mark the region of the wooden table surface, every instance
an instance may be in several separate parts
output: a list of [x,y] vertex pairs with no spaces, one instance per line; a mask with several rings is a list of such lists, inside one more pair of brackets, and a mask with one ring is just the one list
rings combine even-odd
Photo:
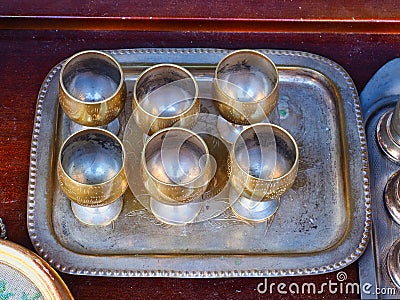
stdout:
[[[86,49],[107,49],[149,47],[188,47],[239,48],[264,48],[304,50],[328,57],[343,66],[349,73],[360,92],[376,70],[389,60],[399,56],[400,50],[400,35],[385,33],[370,34],[366,33],[300,32],[247,32],[169,31],[159,32],[155,31],[117,30],[41,30],[15,29],[13,30],[0,30],[0,216],[7,226],[9,239],[28,248],[33,249],[26,228],[26,210],[30,145],[37,94],[43,80],[48,72],[54,65],[78,51]],[[134,278],[111,278],[67,275],[61,274],[76,299],[214,299],[265,299],[269,296],[257,293],[257,285],[265,280],[260,278],[204,279]],[[269,283],[304,283],[313,282],[319,284],[336,280],[337,272],[319,276],[274,278],[268,279]],[[359,298],[359,295],[331,294],[327,292],[321,295],[275,295],[275,297],[285,299],[304,299],[337,298],[348,299]],[[358,273],[357,262],[342,270],[348,275],[347,282],[358,282]],[[15,22],[7,19],[5,23],[18,27]]]
[[226,1],[222,0],[204,1],[178,0],[149,0],[145,1],[115,0],[111,2],[102,0],[84,0],[71,2],[66,0],[53,1],[43,0],[32,1],[28,0],[0,2],[0,28],[22,28],[26,29],[34,27],[44,29],[97,29],[114,30],[118,29],[164,31],[214,31],[224,32],[228,31],[253,32],[360,32],[367,33],[398,32],[400,28],[400,18],[398,0],[336,0],[332,2],[324,0],[278,0],[260,1],[256,0],[242,1]]

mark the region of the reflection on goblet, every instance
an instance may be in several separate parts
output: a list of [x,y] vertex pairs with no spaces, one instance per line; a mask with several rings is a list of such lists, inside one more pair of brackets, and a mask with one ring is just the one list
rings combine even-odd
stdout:
[[134,86],[133,95],[133,115],[136,122],[143,132],[149,136],[164,128],[170,127],[177,121],[182,120],[181,126],[190,128],[191,124],[186,124],[184,120],[194,120],[186,117],[196,115],[200,112],[200,100],[198,97],[198,87],[196,81],[189,71],[177,65],[169,64],[160,64],[147,69],[140,75]]
[[119,122],[117,117],[124,107],[126,96],[126,87],[122,69],[118,62],[111,56],[103,52],[90,50],[77,53],[68,59],[65,63],[60,72],[59,91],[59,101],[65,113],[72,121],[70,125],[70,131],[73,133],[86,127],[105,126],[116,135],[119,130]]
[[128,186],[124,168],[125,164],[125,151],[121,142],[116,136],[105,130],[97,128],[93,128],[80,131],[70,136],[63,144],[61,148],[57,165],[57,174],[61,189],[67,197],[72,201],[71,204],[75,216],[81,221],[87,224],[94,225],[106,225],[117,218],[122,208],[122,197]]
[[390,248],[388,253],[386,257],[386,266],[387,272],[390,278],[397,288],[400,288],[400,259],[399,261],[400,253],[400,240],[396,240]]
[[376,136],[378,144],[383,152],[389,159],[398,164],[400,164],[400,101],[398,101],[394,110],[390,110],[383,114],[380,118],[378,122],[376,132]]
[[238,134],[243,130],[244,126],[265,121],[277,105],[279,94],[278,81],[279,83],[278,71],[275,65],[268,57],[257,51],[251,50],[239,50],[231,53],[224,57],[219,63],[215,71],[213,85],[213,97],[216,102],[216,105],[222,117],[218,120],[218,129],[222,138],[231,143],[233,143]]
[[210,158],[207,146],[203,139],[198,135],[187,129],[176,127],[161,130],[151,136],[147,141],[142,152],[141,165],[143,181],[146,189],[151,196],[150,205],[152,211],[155,216],[163,222],[176,225],[188,223],[194,219],[198,213],[201,207],[201,198],[213,176],[212,160]]
[[263,221],[273,216],[279,207],[280,201],[280,196],[286,192],[293,184],[297,175],[298,167],[299,153],[297,145],[293,137],[284,129],[276,125],[264,123],[260,123],[249,126],[241,132],[235,141],[231,150],[231,160],[232,164],[231,179],[230,201],[232,209],[239,217],[252,221]]

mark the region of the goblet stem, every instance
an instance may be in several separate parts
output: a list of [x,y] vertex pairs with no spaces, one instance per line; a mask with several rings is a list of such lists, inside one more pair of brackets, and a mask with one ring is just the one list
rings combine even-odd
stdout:
[[275,215],[280,205],[280,198],[268,200],[269,201],[258,201],[247,198],[238,194],[234,188],[231,188],[230,191],[229,199],[232,210],[236,216],[237,215],[240,218],[255,222],[264,222],[268,220]]
[[104,226],[108,225],[117,218],[122,210],[123,206],[123,196],[112,203],[104,206],[96,207],[91,207],[83,206],[71,201],[71,207],[74,214],[78,220],[86,224],[91,225]]
[[226,120],[221,116],[219,116],[217,122],[217,129],[220,136],[223,140],[231,144],[233,144],[238,135],[242,132],[245,126],[232,123]]
[[[229,122],[221,116],[218,116],[217,125],[217,129],[220,137],[226,142],[230,144],[233,144],[236,139],[239,135],[240,133],[251,125],[241,125]],[[269,119],[267,117],[266,119],[260,122],[261,123],[269,123]]]
[[174,225],[186,224],[194,219],[200,211],[202,199],[201,197],[206,190],[209,183],[213,175],[212,165],[213,161],[210,159],[208,147],[204,140],[198,135],[187,129],[176,127],[172,127],[160,131],[152,135],[147,141],[142,151],[141,168],[142,176],[145,188],[152,197],[150,201],[150,209],[157,218],[163,222]]
[[184,225],[189,223],[193,221],[201,210],[202,203],[199,201],[195,201],[187,204],[171,205],[161,202],[151,197],[150,202],[150,207],[152,212],[156,218],[165,223],[172,225]]
[[[100,128],[108,131],[114,134],[114,135],[118,135],[118,134],[120,130],[120,123],[118,119],[118,118],[115,119],[106,125],[94,127],[96,128]],[[94,128],[92,127],[84,126],[72,121],[70,121],[70,127],[69,125],[70,133],[71,134],[73,134],[79,131],[90,128]]]

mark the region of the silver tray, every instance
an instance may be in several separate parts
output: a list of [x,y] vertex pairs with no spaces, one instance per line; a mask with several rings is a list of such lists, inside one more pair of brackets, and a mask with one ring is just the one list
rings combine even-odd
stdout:
[[373,218],[373,233],[371,239],[371,243],[368,247],[365,255],[359,263],[359,275],[361,285],[368,284],[372,285],[370,292],[379,289],[385,293],[373,295],[367,294],[362,295],[362,299],[371,299],[372,296],[376,299],[399,299],[400,290],[392,281],[387,271],[387,263],[386,261],[390,247],[400,238],[400,227],[392,218],[386,208],[384,197],[384,192],[385,186],[390,176],[399,170],[399,165],[393,162],[385,156],[378,144],[376,137],[376,130],[377,124],[382,115],[395,107],[400,95],[400,59],[398,58],[387,63],[379,69],[367,84],[361,94],[361,102],[363,111],[365,118],[365,125],[367,136],[369,157],[371,168],[371,191]]
[[[111,225],[104,227],[92,227],[81,224],[73,216],[69,203],[60,190],[55,174],[55,164],[60,145],[66,137],[67,118],[59,107],[57,98],[59,73],[62,63],[54,67],[46,77],[39,93],[32,140],[28,205],[28,229],[32,242],[39,254],[58,270],[66,273],[109,276],[223,277],[250,276],[289,276],[327,273],[344,267],[358,259],[368,243],[371,218],[370,207],[367,150],[357,91],[350,77],[342,67],[326,58],[304,52],[273,50],[260,50],[271,58],[279,67],[280,97],[277,111],[272,114],[271,121],[287,129],[294,137],[299,145],[300,157],[299,173],[293,188],[281,198],[281,206],[271,225],[246,223],[234,218],[229,209],[213,219],[184,226],[163,226],[127,192],[121,216]],[[125,73],[128,95],[126,110],[119,118],[123,126],[128,120],[133,84],[139,74],[148,66],[158,63],[176,63],[189,69],[199,83],[201,98],[209,98],[214,67],[230,51],[217,49],[134,49],[107,51],[121,63]]]

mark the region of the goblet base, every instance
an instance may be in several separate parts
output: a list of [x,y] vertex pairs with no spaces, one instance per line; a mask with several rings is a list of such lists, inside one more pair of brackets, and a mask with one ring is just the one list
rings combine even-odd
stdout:
[[400,146],[391,133],[390,128],[391,120],[393,115],[393,111],[389,111],[384,114],[380,119],[377,125],[376,134],[379,146],[386,156],[395,163],[400,164]]
[[266,221],[275,215],[280,205],[280,199],[273,199],[266,201],[258,201],[250,199],[240,195],[236,192],[234,188],[230,189],[229,199],[230,205],[233,212],[237,217],[242,218],[249,221],[256,222],[264,222]]
[[71,201],[71,207],[74,214],[77,219],[83,223],[89,225],[104,226],[108,225],[117,218],[122,210],[123,204],[123,195],[111,204],[99,207],[91,207],[83,206]]
[[189,223],[193,221],[199,213],[201,209],[202,204],[198,201],[194,201],[194,202],[175,205],[172,205],[161,202],[151,197],[150,202],[150,208],[155,217],[162,222],[171,225],[184,225]]
[[399,260],[400,250],[400,242],[398,239],[391,247],[387,256],[386,261],[387,272],[391,279],[394,284],[399,288],[400,288],[400,274],[399,270],[400,264]]
[[400,224],[400,201],[399,192],[400,176],[400,171],[398,171],[392,175],[388,180],[386,184],[384,192],[384,196],[386,207],[393,219],[397,224]]
[[240,132],[244,130],[245,126],[246,125],[238,125],[230,122],[226,120],[221,116],[219,116],[217,122],[217,129],[220,136],[223,140],[231,144],[233,144]]
[[[102,126],[98,126],[98,128],[101,128],[106,130],[114,134],[114,135],[118,135],[118,134],[120,130],[120,123],[118,119],[119,118],[114,119],[114,120],[107,124]],[[69,128],[70,130],[70,134],[73,134],[84,129],[92,128],[94,127],[90,127],[78,124],[78,123],[71,121],[70,124]]]
[[[240,125],[232,123],[228,121],[221,116],[218,116],[217,125],[217,130],[219,134],[220,137],[226,142],[230,144],[233,144],[240,133],[244,130],[251,125]],[[267,117],[266,119],[258,123],[269,123],[269,119]]]

